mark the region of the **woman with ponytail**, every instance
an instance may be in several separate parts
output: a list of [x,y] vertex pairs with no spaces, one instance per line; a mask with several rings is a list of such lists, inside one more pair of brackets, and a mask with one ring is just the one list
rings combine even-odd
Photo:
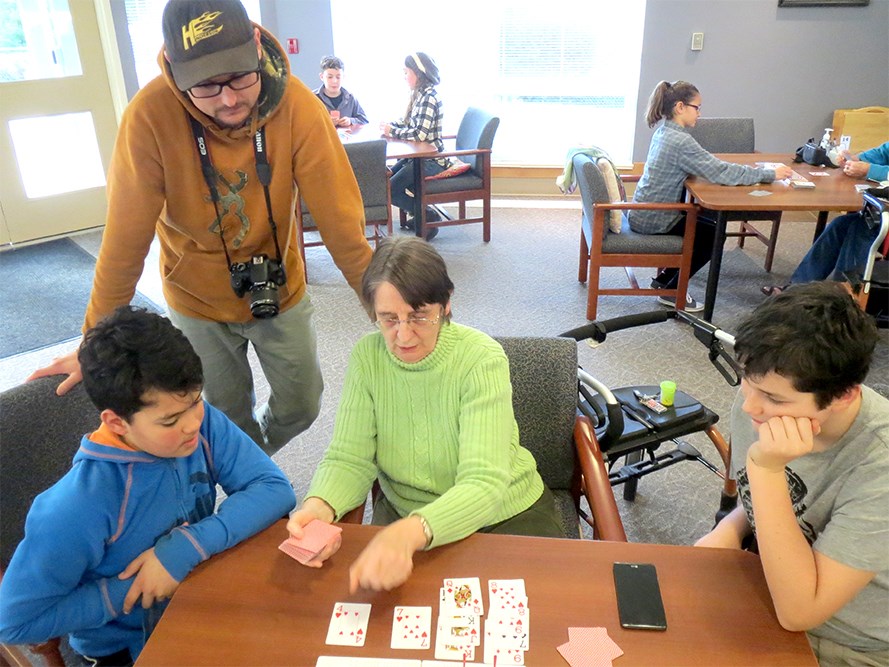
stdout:
[[[649,127],[653,127],[663,120],[652,138],[643,174],[636,188],[633,200],[640,203],[670,203],[681,201],[685,180],[690,176],[698,176],[716,184],[727,185],[750,185],[788,178],[793,171],[787,166],[781,166],[776,169],[740,165],[720,160],[700,146],[687,130],[694,127],[701,112],[702,100],[698,89],[690,83],[683,81],[670,82],[660,81],[650,96],[646,117]],[[673,211],[643,211],[635,210],[628,213],[629,226],[636,233],[683,235],[685,227],[684,213]],[[711,257],[715,232],[714,223],[703,214],[698,216],[691,264],[691,276],[701,269]],[[652,281],[652,287],[658,289],[675,288],[678,281],[678,268],[663,269]],[[696,312],[704,308],[687,294],[685,311]],[[671,297],[659,297],[657,302],[675,308],[675,300]]]

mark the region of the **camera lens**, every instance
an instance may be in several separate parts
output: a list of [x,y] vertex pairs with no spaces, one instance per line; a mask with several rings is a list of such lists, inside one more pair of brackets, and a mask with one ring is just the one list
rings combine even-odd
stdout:
[[267,282],[259,285],[255,285],[251,290],[250,303],[251,312],[256,319],[266,319],[274,317],[279,313],[279,298],[276,284],[271,282]]

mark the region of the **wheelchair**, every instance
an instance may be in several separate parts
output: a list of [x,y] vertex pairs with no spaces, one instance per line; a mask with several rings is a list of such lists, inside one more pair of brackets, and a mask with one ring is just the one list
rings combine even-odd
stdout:
[[[659,386],[643,385],[611,389],[583,369],[578,367],[578,412],[591,421],[613,487],[623,486],[623,498],[629,502],[635,499],[638,483],[642,477],[680,462],[689,460],[699,462],[723,480],[719,509],[715,517],[717,523],[737,505],[737,483],[730,478],[731,448],[716,426],[719,416],[686,392],[677,390],[672,406],[665,406],[658,401]],[[731,386],[740,385],[741,370],[734,358],[724,347],[734,345],[734,338],[708,322],[684,312],[660,310],[593,322],[558,335],[580,342],[589,339],[601,344],[611,332],[675,319],[693,326],[696,339],[709,348],[709,359]],[[722,464],[721,468],[708,461],[685,437],[698,432],[705,433],[718,451]],[[660,448],[668,442],[674,447],[666,451]],[[624,464],[615,470],[615,463],[624,458]]]

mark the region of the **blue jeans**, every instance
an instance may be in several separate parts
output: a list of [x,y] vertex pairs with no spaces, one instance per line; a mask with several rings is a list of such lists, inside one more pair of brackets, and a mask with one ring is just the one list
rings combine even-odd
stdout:
[[[393,167],[393,175],[390,180],[392,204],[412,215],[414,214],[414,195],[415,189],[412,159],[401,159]],[[445,169],[433,159],[423,159],[424,176],[436,175]]]
[[854,269],[862,268],[867,260],[869,249],[877,235],[878,227],[869,227],[861,213],[855,212],[836,217],[825,229],[809,250],[791,277],[791,283],[797,283],[823,280],[831,277],[837,280],[843,280],[843,274]]
[[[204,396],[207,401],[222,411],[271,456],[313,423],[319,413],[323,384],[317,350],[316,333],[312,319],[313,305],[306,294],[298,304],[270,319],[253,320],[243,323],[219,323],[192,318],[170,310],[170,319],[187,337],[201,359],[204,377]],[[251,342],[271,391],[267,403],[254,413],[256,400],[252,371],[247,354]]]

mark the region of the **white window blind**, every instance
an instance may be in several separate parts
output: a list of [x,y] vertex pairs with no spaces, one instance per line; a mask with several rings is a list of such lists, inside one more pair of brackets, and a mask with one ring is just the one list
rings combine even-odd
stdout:
[[346,62],[345,86],[358,97],[373,122],[402,117],[409,94],[402,75],[404,57],[416,49],[428,52],[440,66],[442,81],[438,88],[445,109],[445,133],[455,133],[467,105],[481,106],[499,115],[501,122],[495,143],[494,164],[562,165],[568,148],[592,144],[606,148],[618,162],[631,162],[645,9],[645,0],[565,0],[555,3],[497,0],[450,0],[428,15],[418,13],[416,3],[393,0],[359,3],[348,0],[331,0],[335,51]]

